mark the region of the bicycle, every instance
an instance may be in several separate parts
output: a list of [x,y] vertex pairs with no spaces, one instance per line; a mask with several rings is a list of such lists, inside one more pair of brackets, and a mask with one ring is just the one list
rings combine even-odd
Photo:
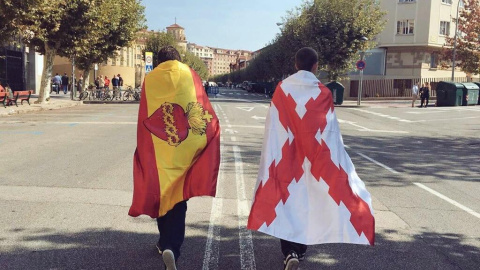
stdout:
[[107,101],[112,101],[114,97],[114,95],[112,91],[113,90],[111,90],[107,88],[105,88],[103,95],[103,100],[105,101],[109,100]]
[[123,97],[123,101],[127,101],[132,99],[139,100],[136,96],[138,95],[131,86],[127,86],[127,90],[124,91]]
[[84,100],[89,97],[89,94],[87,88],[85,90],[81,92],[79,96],[79,100]]

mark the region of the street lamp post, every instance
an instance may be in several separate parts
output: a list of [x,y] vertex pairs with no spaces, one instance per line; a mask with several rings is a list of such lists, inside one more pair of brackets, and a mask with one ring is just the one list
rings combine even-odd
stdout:
[[463,6],[463,1],[461,0],[459,0],[457,6],[456,23],[455,21],[456,26],[455,30],[454,43],[452,57],[452,70],[451,81],[454,81],[455,65],[456,65],[455,60],[456,62],[456,48],[457,42],[458,24],[459,10],[461,3]]
[[[360,106],[361,102],[362,93],[363,79],[363,69],[361,69],[360,72],[360,80],[358,93],[357,100],[357,106]],[[360,61],[363,61],[364,59],[365,52],[362,50],[360,53]],[[364,36],[363,35],[360,39],[361,42],[365,42],[368,41],[368,38]]]

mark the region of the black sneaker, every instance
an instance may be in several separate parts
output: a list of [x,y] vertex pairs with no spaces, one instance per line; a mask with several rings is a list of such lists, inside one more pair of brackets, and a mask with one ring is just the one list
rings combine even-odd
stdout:
[[156,247],[160,255],[162,255],[162,251],[160,245],[160,244],[158,241],[156,244]]
[[174,254],[171,250],[167,249],[165,250],[164,250],[162,255],[166,270],[177,270],[175,262],[175,258]]
[[299,265],[299,258],[297,254],[293,251],[292,251],[285,257],[284,264],[284,270],[297,270]]

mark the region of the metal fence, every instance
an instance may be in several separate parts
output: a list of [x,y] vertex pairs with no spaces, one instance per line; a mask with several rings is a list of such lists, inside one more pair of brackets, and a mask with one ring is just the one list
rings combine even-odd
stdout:
[[[451,78],[412,78],[408,79],[391,79],[369,80],[363,80],[362,87],[362,97],[368,98],[369,97],[412,97],[412,92],[411,90],[414,83],[420,82],[420,88],[423,83],[428,82],[430,85],[430,95],[434,97],[436,96],[436,87],[439,81],[451,81]],[[358,97],[359,80],[351,80],[350,83],[350,97]],[[459,78],[455,78],[455,82],[461,83],[470,81],[467,77]]]

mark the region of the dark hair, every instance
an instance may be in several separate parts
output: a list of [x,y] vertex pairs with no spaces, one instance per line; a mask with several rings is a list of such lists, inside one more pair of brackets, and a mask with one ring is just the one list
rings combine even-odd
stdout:
[[157,56],[158,62],[158,64],[171,60],[174,60],[181,61],[181,58],[179,53],[177,49],[176,49],[172,46],[167,46],[160,49]]
[[309,47],[304,47],[297,51],[297,52],[295,56],[295,63],[298,70],[300,70],[311,71],[313,67],[318,61],[318,55],[316,51],[313,48]]

